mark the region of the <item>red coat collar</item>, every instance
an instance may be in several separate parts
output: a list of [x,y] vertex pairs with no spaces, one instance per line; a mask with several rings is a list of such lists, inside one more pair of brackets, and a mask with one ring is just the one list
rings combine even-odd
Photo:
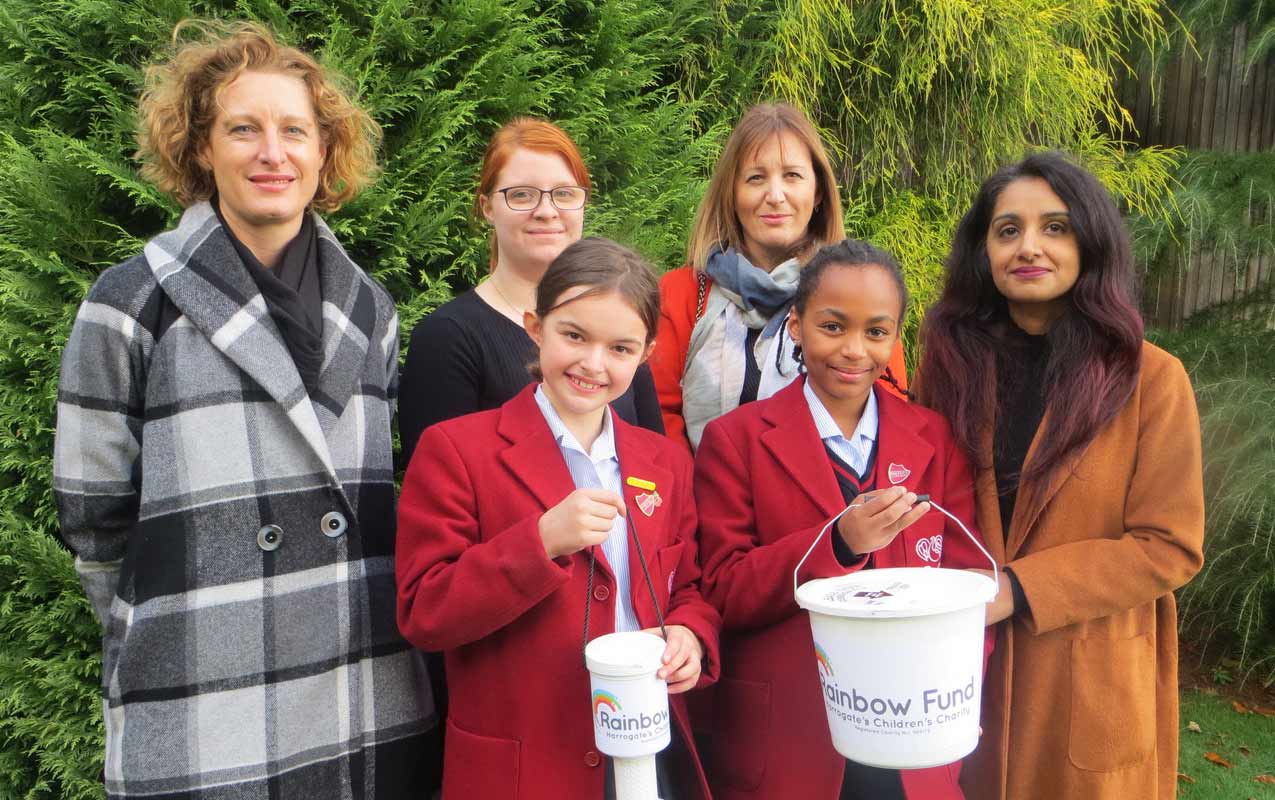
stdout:
[[[761,434],[761,441],[822,512],[830,517],[840,513],[845,505],[842,495],[827,459],[802,389],[805,380],[803,376],[768,399],[761,418],[772,427]],[[875,480],[877,490],[900,484],[914,490],[933,457],[934,448],[916,433],[926,427],[926,421],[920,412],[905,401],[874,386],[879,411]]]
[[[575,487],[559,448],[534,398],[534,382],[501,407],[496,431],[511,444],[500,453],[501,461],[515,479],[528,488],[546,510],[561,502]],[[674,447],[660,448],[664,441],[653,434],[647,435],[626,423],[613,413],[612,418],[626,507],[632,518],[646,557],[649,562],[660,539],[658,534],[666,521],[682,511],[668,501],[675,495],[674,474],[661,449],[672,451]],[[659,494],[660,503],[649,516],[640,510],[638,495]],[[629,484],[630,477],[655,486],[655,490]]]

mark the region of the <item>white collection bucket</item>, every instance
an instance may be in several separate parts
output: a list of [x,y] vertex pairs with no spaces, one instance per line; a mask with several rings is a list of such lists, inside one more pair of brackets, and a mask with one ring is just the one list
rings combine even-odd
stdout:
[[616,758],[635,758],[654,755],[668,746],[671,741],[667,683],[656,676],[665,647],[664,639],[649,633],[625,632],[604,635],[588,643],[585,649],[585,660],[590,673],[595,741],[600,752]]
[[846,758],[870,766],[898,769],[926,768],[951,763],[972,752],[978,742],[984,636],[985,604],[996,596],[996,582],[987,577],[962,570],[931,568],[868,569],[851,575],[809,581],[796,590],[797,603],[809,612],[819,678],[834,748]]

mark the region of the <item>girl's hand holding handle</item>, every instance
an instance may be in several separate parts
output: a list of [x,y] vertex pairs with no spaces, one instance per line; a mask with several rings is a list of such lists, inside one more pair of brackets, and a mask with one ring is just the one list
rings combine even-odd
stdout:
[[914,523],[930,510],[930,505],[927,501],[917,502],[918,496],[901,486],[895,486],[879,492],[870,492],[860,496],[838,519],[837,530],[848,547],[857,555],[866,555],[887,546],[899,532]]
[[[663,666],[657,671],[657,677],[668,681],[668,693],[675,694],[687,691],[695,686],[699,679],[702,667],[703,647],[699,639],[689,628],[679,625],[666,625],[666,647],[662,657]],[[659,627],[646,629],[642,632],[661,636]]]
[[578,551],[603,542],[609,534],[615,517],[625,513],[623,499],[616,493],[602,489],[592,488],[581,488],[572,492],[559,503],[544,513],[538,522],[538,530],[547,555],[550,559],[570,555]]

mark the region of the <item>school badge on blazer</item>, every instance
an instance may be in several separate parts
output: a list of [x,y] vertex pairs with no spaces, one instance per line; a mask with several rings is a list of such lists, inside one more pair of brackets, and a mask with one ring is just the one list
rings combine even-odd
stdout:
[[636,495],[635,500],[640,511],[647,517],[651,517],[655,509],[661,505],[663,501],[657,490],[654,482],[633,476],[629,476],[626,480],[626,484],[635,488],[648,490],[646,493]]
[[943,547],[943,538],[942,534],[936,534],[926,538],[922,538],[917,541],[915,547],[915,551],[919,558],[926,562],[939,563],[941,559]]
[[658,492],[653,492],[636,495],[635,499],[640,511],[647,517],[652,516],[654,510],[662,504],[662,500]]
[[911,470],[902,464],[890,463],[887,472],[887,476],[892,485],[896,485],[901,483],[907,479],[911,474]]

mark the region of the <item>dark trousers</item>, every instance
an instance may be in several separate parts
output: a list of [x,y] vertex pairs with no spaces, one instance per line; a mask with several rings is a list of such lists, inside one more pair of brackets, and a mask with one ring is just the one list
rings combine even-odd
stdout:
[[838,800],[906,800],[901,781],[901,775],[898,770],[877,768],[860,764],[847,760],[845,774]]

